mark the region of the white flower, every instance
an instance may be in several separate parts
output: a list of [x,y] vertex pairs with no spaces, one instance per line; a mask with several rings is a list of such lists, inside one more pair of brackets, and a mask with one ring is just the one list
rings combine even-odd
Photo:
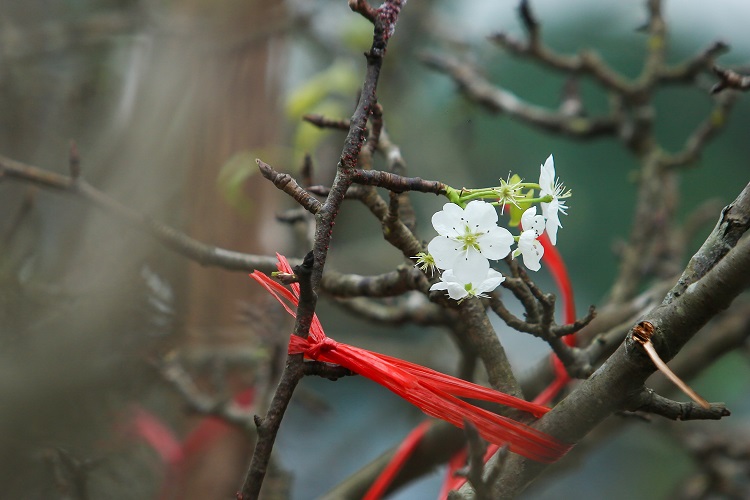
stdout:
[[476,274],[472,277],[472,280],[466,280],[456,275],[452,269],[448,269],[441,275],[441,281],[431,286],[430,290],[447,290],[449,297],[455,300],[462,300],[467,297],[487,297],[486,293],[491,292],[506,279],[501,273],[492,269],[488,269],[484,276]]
[[441,269],[451,269],[463,279],[477,272],[486,274],[489,267],[488,259],[493,260],[502,259],[508,255],[514,239],[508,230],[497,225],[498,216],[494,206],[480,200],[473,200],[464,209],[453,203],[446,203],[442,210],[433,215],[432,223],[439,235],[428,244],[428,251],[433,257],[437,267]]
[[563,199],[571,196],[571,191],[565,189],[564,185],[555,176],[555,172],[553,156],[551,154],[541,167],[539,182],[540,188],[540,197],[552,196],[552,201],[547,203],[541,203],[543,216],[546,218],[546,228],[550,241],[554,246],[556,243],[556,236],[558,228],[562,227],[559,218],[558,211],[566,215],[567,207]]
[[410,258],[417,260],[414,267],[419,269],[426,273],[429,271],[431,277],[434,273],[435,269],[435,261],[431,254],[420,252],[415,256]]
[[499,179],[500,181],[500,186],[494,190],[498,198],[497,202],[501,209],[501,214],[503,214],[505,206],[511,204],[520,209],[517,199],[523,198],[521,191],[521,180],[516,176],[513,177],[520,180],[511,183],[511,175],[509,172],[508,176],[508,180]]
[[524,230],[520,235],[517,248],[513,253],[514,258],[522,254],[524,265],[529,269],[533,271],[537,271],[541,268],[540,261],[544,253],[544,248],[537,239],[543,231],[545,226],[544,216],[536,215],[536,207],[531,207],[522,214],[521,223]]

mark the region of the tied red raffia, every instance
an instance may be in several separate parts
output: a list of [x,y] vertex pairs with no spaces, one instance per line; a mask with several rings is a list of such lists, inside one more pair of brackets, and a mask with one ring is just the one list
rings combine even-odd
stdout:
[[[536,461],[548,463],[557,460],[569,450],[570,446],[529,426],[475,406],[458,398],[467,398],[493,402],[518,409],[539,417],[549,410],[545,407],[402,360],[338,342],[326,336],[318,318],[314,314],[307,340],[295,335],[291,335],[288,354],[303,354],[308,359],[337,364],[382,385],[428,414],[462,428],[465,420],[472,422],[484,439],[492,443],[507,445],[511,451]],[[295,283],[288,289],[258,270],[249,275],[257,281],[276,298],[291,316],[296,314],[291,306],[297,306],[299,299],[299,285]],[[286,258],[277,253],[279,271],[292,274],[292,270]]]

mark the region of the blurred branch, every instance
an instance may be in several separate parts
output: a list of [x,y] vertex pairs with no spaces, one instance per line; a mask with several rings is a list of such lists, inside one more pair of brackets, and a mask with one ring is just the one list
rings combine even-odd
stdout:
[[60,448],[54,448],[45,450],[43,457],[50,465],[56,486],[61,500],[87,500],[91,497],[88,491],[89,472],[102,462],[101,461],[88,459],[82,460],[75,457],[67,450]]
[[[437,465],[447,462],[453,454],[459,451],[466,444],[466,437],[462,430],[442,421],[434,421],[410,458],[396,476],[388,489],[387,493],[393,492],[407,483],[432,471]],[[388,451],[364,467],[347,478],[334,488],[322,496],[322,500],[361,500],[375,479],[392,458],[394,449]]]
[[690,455],[697,467],[698,471],[691,471],[689,476],[679,483],[670,497],[688,500],[697,500],[707,498],[747,498],[750,494],[750,486],[747,481],[746,471],[750,468],[750,437],[745,429],[734,428],[725,432],[695,430],[689,433],[672,433],[674,437]]
[[124,12],[115,11],[90,14],[80,21],[60,20],[50,21],[31,27],[5,24],[0,36],[0,45],[4,59],[16,60],[36,57],[68,51],[84,46],[91,46],[105,42],[112,42],[118,36],[132,33],[137,25],[137,18]]
[[497,476],[498,468],[492,469],[495,474],[491,474],[485,481],[484,474],[484,456],[487,449],[487,445],[481,438],[477,429],[471,422],[465,421],[464,430],[466,436],[467,442],[469,462],[468,469],[465,474],[468,480],[474,489],[477,500],[489,500],[491,498],[491,487]]
[[220,267],[228,270],[249,271],[256,269],[267,271],[275,270],[276,262],[275,257],[246,254],[204,244],[195,240],[173,228],[160,223],[116,201],[89,184],[81,177],[76,179],[32,166],[5,157],[0,155],[0,179],[12,179],[44,188],[75,195],[89,202],[108,213],[132,225],[145,231],[175,252],[203,265]]
[[[254,255],[232,251],[198,242],[180,231],[156,221],[116,201],[89,184],[82,177],[74,178],[21,163],[0,155],[0,179],[11,179],[44,188],[62,192],[82,198],[108,213],[148,233],[167,247],[181,255],[206,266],[213,266],[235,271],[250,272],[257,269],[266,272],[276,271],[276,257]],[[336,296],[346,296],[356,294],[378,296],[400,293],[401,290],[410,290],[425,278],[418,271],[405,269],[377,277],[341,274],[333,271],[328,271],[321,281],[322,288]],[[299,264],[299,260],[289,259],[292,265]]]
[[729,113],[737,99],[737,95],[733,93],[727,93],[717,97],[713,108],[706,119],[697,127],[687,139],[683,148],[681,151],[672,155],[666,155],[661,160],[662,165],[667,168],[687,165],[697,160],[708,142],[716,136],[723,128],[726,124]]
[[646,4],[648,13],[647,24],[643,27],[643,31],[648,35],[647,48],[641,75],[637,79],[640,93],[653,87],[658,81],[658,77],[660,72],[664,66],[664,60],[667,43],[667,27],[662,15],[662,4],[661,0],[647,0]]
[[253,411],[241,408],[230,399],[220,400],[210,397],[201,391],[187,372],[179,364],[177,356],[173,354],[166,357],[159,365],[160,372],[165,379],[173,385],[188,404],[191,410],[206,415],[217,416],[249,433],[254,433],[255,429],[253,417]]
[[617,134],[618,121],[615,117],[589,118],[578,116],[571,116],[558,112],[552,111],[527,103],[512,93],[494,86],[478,74],[474,68],[456,58],[439,54],[430,53],[423,56],[422,60],[430,67],[447,74],[457,83],[461,91],[470,99],[479,103],[491,111],[503,113],[535,127],[545,130],[549,132],[582,139]]
[[698,75],[713,68],[715,58],[725,53],[729,50],[729,46],[725,43],[721,41],[716,41],[692,58],[678,65],[671,67],[664,67],[659,72],[659,79],[665,83],[692,83]]
[[750,76],[740,74],[730,69],[724,69],[714,65],[713,69],[715,74],[719,77],[719,81],[711,89],[710,93],[716,94],[726,89],[733,89],[743,91],[750,89]]
[[425,326],[445,325],[449,322],[446,312],[443,308],[429,302],[416,299],[425,297],[418,295],[414,295],[404,301],[400,301],[394,304],[386,304],[363,297],[359,297],[337,300],[336,304],[358,317],[376,322],[380,324],[393,325],[400,325],[408,323]]
[[303,120],[308,122],[321,129],[333,129],[345,131],[348,131],[350,126],[350,121],[347,119],[331,119],[322,115],[314,114],[308,114],[303,116]]
[[534,15],[528,1],[522,0],[519,9],[519,15],[528,35],[528,42],[524,43],[516,40],[504,33],[498,33],[490,37],[491,40],[505,49],[512,54],[535,60],[550,68],[573,74],[589,74],[601,82],[604,87],[625,93],[631,92],[625,80],[616,72],[610,68],[593,51],[584,51],[576,56],[565,56],[555,53],[542,43],[541,36],[541,27]]

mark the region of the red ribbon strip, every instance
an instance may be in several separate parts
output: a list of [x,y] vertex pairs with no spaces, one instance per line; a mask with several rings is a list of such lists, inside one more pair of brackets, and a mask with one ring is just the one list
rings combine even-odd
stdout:
[[429,429],[430,425],[430,421],[424,421],[411,431],[398,447],[390,461],[370,487],[362,500],[379,500],[405,463],[414,452],[424,436]]
[[[570,449],[569,445],[560,442],[550,436],[524,424],[472,405],[458,398],[468,398],[494,402],[528,412],[538,417],[547,412],[548,408],[408,362],[341,343],[326,337],[318,318],[314,315],[307,340],[293,334],[290,339],[289,354],[303,353],[308,359],[337,364],[374,381],[382,385],[419,408],[428,415],[442,419],[461,428],[465,419],[472,422],[485,440],[500,445],[508,445],[511,451],[536,461],[548,463],[556,461]],[[291,284],[291,291],[261,272],[255,271],[250,276],[257,281],[277,299],[292,316],[296,315],[291,306],[297,306],[299,299],[299,284]],[[292,274],[292,270],[286,258],[277,253],[279,271]]]

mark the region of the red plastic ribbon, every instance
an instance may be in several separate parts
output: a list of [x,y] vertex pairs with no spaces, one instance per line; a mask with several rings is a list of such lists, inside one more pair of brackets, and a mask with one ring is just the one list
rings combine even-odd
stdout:
[[430,421],[424,421],[411,431],[398,447],[390,461],[364,496],[362,500],[379,500],[405,463],[413,453],[430,427]]
[[[552,437],[529,426],[470,404],[458,398],[468,398],[494,402],[528,412],[538,417],[547,412],[548,408],[441,373],[422,366],[334,341],[326,336],[318,318],[314,315],[307,339],[291,335],[288,353],[293,354],[302,353],[309,359],[332,363],[342,366],[382,385],[419,408],[428,415],[442,419],[461,428],[465,419],[474,424],[483,438],[492,443],[508,445],[510,450],[533,460],[547,463],[556,461],[570,449],[569,445],[560,442]],[[289,290],[263,273],[256,271],[250,275],[272,294],[290,314],[296,315],[291,306],[296,306],[299,301],[299,285],[294,282]],[[292,274],[292,270],[286,259],[277,253],[279,271]]]

